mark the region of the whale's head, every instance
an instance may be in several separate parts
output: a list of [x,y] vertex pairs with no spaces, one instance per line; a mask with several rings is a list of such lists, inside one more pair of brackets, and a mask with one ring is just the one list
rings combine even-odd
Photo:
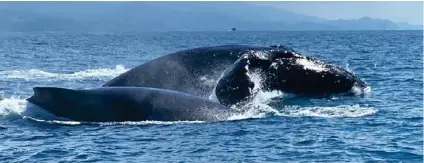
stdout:
[[[357,94],[365,91],[369,87],[365,82],[344,68],[332,65],[307,56],[302,55],[295,51],[289,48],[280,47],[269,50],[259,51],[249,51],[242,56],[229,68],[224,73],[222,77],[218,82],[215,93],[219,101],[224,104],[234,104],[244,100],[246,98],[251,97],[255,92],[254,88],[258,88],[257,84],[260,84],[259,89],[272,91],[277,90],[284,92],[307,95],[323,95],[344,93],[345,94]],[[255,82],[252,78],[251,72],[258,73],[262,81],[259,83]]]
[[[360,92],[365,92],[369,87],[365,81],[344,68],[324,62],[314,58],[302,55],[294,51],[278,50],[271,50],[268,55],[266,67],[262,67],[266,65],[261,65],[260,69],[262,69],[265,74],[264,76],[265,80],[264,87],[273,90],[280,90],[286,92],[301,94],[326,94],[349,93],[353,93],[357,94]],[[250,57],[255,59],[256,61],[258,57]],[[351,91],[355,89],[355,93]],[[257,68],[260,65],[256,65]]]
[[[73,112],[81,113],[74,108],[78,108],[79,103],[77,99],[80,98],[85,98],[81,94],[74,90],[64,88],[50,87],[34,87],[33,90],[34,94],[26,100],[33,104],[34,104],[46,111],[56,116],[61,117],[70,117],[79,116]],[[66,114],[68,116],[62,116]]]

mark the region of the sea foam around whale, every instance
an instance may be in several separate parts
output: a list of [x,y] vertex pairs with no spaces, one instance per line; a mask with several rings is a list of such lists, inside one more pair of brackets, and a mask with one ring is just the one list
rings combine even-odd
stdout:
[[97,79],[112,78],[117,76],[129,70],[122,65],[116,65],[115,68],[107,68],[89,69],[75,72],[71,73],[55,73],[41,70],[37,69],[22,70],[18,70],[0,71],[0,81],[6,79],[22,79],[26,81],[49,80],[47,81],[68,80],[77,80],[94,78]]

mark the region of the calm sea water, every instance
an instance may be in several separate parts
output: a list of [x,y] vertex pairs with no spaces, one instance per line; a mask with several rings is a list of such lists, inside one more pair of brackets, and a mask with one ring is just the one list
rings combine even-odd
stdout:
[[[78,161],[97,162],[423,162],[423,53],[422,31],[358,31],[354,32],[177,32],[151,33],[112,34],[98,33],[85,34],[77,33],[0,33],[0,98],[0,141],[0,162],[73,162]],[[40,118],[38,113],[28,114],[33,107],[24,100],[32,95],[32,86],[52,86],[72,88],[89,88],[98,87],[107,81],[135,66],[162,55],[179,50],[203,46],[221,45],[223,44],[243,44],[260,45],[285,44],[306,55],[316,57],[327,62],[343,66],[364,79],[372,88],[372,92],[360,97],[332,97],[320,99],[299,98],[267,92],[261,94],[252,102],[260,106],[250,112],[220,123],[182,122],[143,122],[82,124],[77,122],[67,123]]]

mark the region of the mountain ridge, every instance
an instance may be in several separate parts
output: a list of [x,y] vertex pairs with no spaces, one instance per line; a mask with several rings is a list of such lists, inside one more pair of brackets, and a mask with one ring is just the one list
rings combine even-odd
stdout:
[[224,31],[233,28],[237,28],[237,30],[254,30],[258,31],[265,30],[286,30],[290,31],[305,30],[422,30],[422,25],[411,25],[405,22],[397,23],[388,20],[365,17],[354,19],[327,20],[322,18],[293,13],[286,10],[263,6],[259,6],[242,2],[0,2],[0,30],[7,31],[76,31],[109,32],[148,31]]

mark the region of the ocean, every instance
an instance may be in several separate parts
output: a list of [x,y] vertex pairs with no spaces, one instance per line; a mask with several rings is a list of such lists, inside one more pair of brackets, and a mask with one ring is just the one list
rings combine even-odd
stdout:
[[[0,162],[258,162],[423,162],[423,31],[302,31],[250,32],[238,31],[236,32],[177,32],[99,33],[36,32],[20,33],[0,32],[0,125]],[[345,68],[365,80],[371,88],[370,92],[362,96],[336,96],[321,98],[308,98],[292,96],[284,93],[262,92],[251,102],[257,106],[249,112],[221,122],[210,123],[204,122],[157,122],[153,121],[112,123],[89,123],[57,121],[46,119],[42,112],[24,100],[32,95],[32,88],[36,86],[49,86],[84,89],[98,87],[120,74],[144,62],[175,51],[204,46],[224,45],[225,44],[242,44],[266,46],[280,44],[288,46],[301,53]]]

